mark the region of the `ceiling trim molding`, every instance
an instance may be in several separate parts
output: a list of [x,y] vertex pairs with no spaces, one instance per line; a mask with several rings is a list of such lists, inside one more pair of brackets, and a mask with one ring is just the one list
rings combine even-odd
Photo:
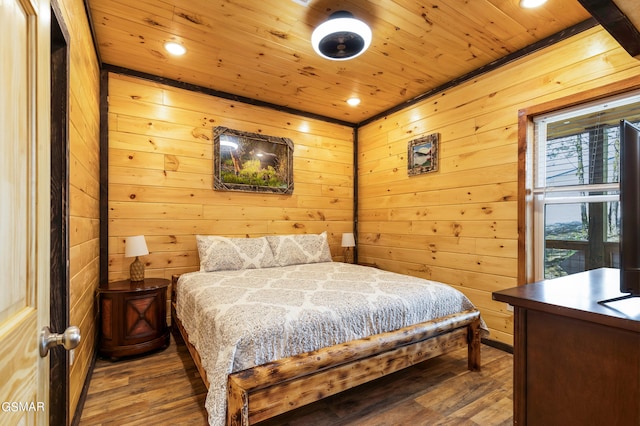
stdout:
[[358,128],[385,117],[415,104],[438,93],[443,92],[481,75],[497,69],[505,65],[564,40],[598,25],[598,23],[595,19],[591,18],[539,41],[479,68],[473,71],[422,94],[414,98],[373,116],[359,123]]
[[131,76],[174,87],[194,92],[260,107],[267,108],[303,117],[322,121],[353,128],[357,127],[356,123],[344,121],[334,118],[308,112],[255,99],[237,95],[185,82],[167,78],[105,63],[101,66],[104,71]]
[[613,0],[579,0],[580,3],[627,52],[633,57],[640,57],[640,32],[629,19],[620,9]]

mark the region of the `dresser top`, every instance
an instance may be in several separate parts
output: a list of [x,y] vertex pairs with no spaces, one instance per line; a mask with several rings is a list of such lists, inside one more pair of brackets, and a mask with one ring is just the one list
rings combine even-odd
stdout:
[[624,300],[598,303],[625,295],[619,291],[620,273],[618,269],[606,268],[601,268],[558,278],[550,279],[499,291],[493,293],[494,300],[505,302],[517,307],[542,311],[608,325],[612,325],[622,328],[640,331],[640,297],[629,298]]

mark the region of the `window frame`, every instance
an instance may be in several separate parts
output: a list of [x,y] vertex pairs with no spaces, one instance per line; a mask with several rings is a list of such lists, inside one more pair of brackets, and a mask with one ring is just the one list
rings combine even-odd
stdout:
[[[565,120],[572,120],[577,117],[589,115],[640,102],[640,91],[629,91],[624,93],[584,103],[573,107],[560,109],[546,114],[533,116],[534,134],[532,141],[529,145],[529,154],[533,159],[528,174],[532,174],[532,188],[534,209],[533,222],[534,255],[533,260],[533,279],[537,281],[545,279],[546,263],[546,234],[545,217],[546,207],[550,205],[562,205],[617,202],[619,197],[620,182],[610,183],[589,183],[578,185],[548,185],[548,143],[547,124],[563,122]],[[585,194],[560,197],[554,197],[553,194],[568,193],[572,192]],[[606,192],[606,195],[589,195],[595,192]]]
[[[534,160],[532,152],[534,133],[534,117],[551,114],[557,111],[580,107],[593,102],[601,102],[606,99],[621,95],[629,94],[640,89],[640,76],[635,76],[627,79],[554,100],[523,108],[518,111],[518,235],[518,286],[540,280],[536,272],[535,261],[536,245],[535,233],[541,225],[544,233],[544,215],[535,209],[533,174],[527,172],[532,169]],[[561,189],[566,192],[566,187]]]

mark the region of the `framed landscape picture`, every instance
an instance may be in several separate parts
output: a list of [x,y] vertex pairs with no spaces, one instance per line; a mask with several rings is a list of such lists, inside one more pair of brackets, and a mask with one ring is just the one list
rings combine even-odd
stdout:
[[410,141],[408,145],[408,176],[437,171],[438,169],[439,133],[435,133]]
[[214,190],[235,191],[289,194],[293,193],[293,153],[294,145],[291,139],[247,132],[221,127],[215,127],[213,131],[214,137],[213,147],[214,175]]

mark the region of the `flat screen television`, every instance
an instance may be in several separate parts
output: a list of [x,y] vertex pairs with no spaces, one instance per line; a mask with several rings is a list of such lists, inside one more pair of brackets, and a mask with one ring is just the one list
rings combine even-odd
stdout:
[[640,129],[626,120],[622,120],[620,126],[620,207],[621,211],[620,238],[620,292],[625,293],[630,293],[629,296],[640,296]]

